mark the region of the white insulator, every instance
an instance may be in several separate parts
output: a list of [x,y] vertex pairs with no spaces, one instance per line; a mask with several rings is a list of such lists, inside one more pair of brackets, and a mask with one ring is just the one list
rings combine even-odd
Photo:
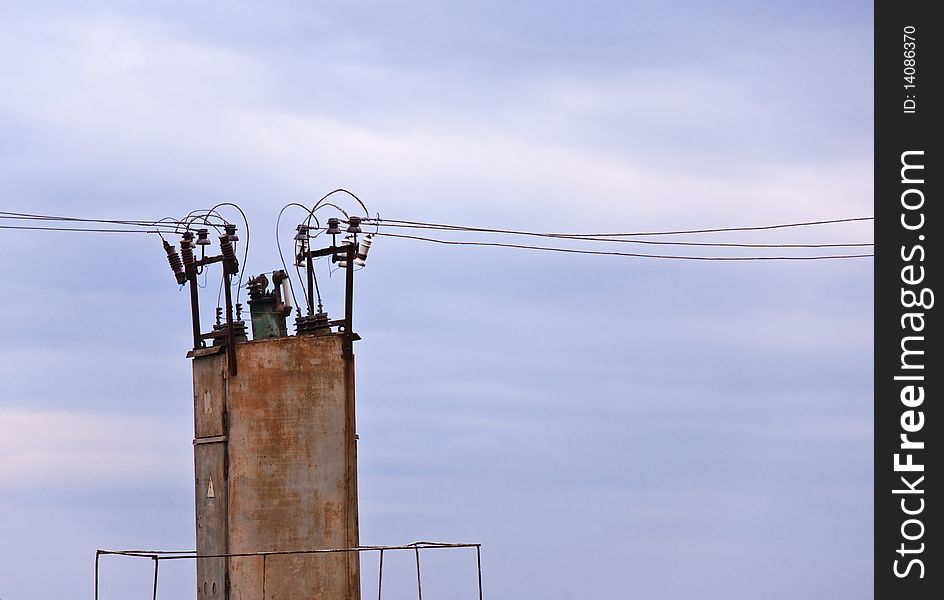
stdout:
[[359,267],[364,267],[366,262],[367,256],[372,243],[372,234],[367,234],[359,245],[354,264]]
[[290,282],[288,277],[284,277],[281,282],[282,294],[282,302],[287,305],[288,299],[291,298]]
[[354,236],[347,236],[342,240],[338,246],[341,251],[339,255],[343,257],[338,259],[337,263],[340,268],[347,268],[347,248],[354,243]]

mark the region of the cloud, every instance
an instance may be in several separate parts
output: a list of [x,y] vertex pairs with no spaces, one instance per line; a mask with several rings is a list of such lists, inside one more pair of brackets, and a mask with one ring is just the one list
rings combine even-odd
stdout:
[[[288,201],[310,202],[334,186],[349,186],[385,217],[552,230],[629,230],[752,224],[869,214],[872,201],[870,26],[867,7],[854,3],[772,5],[695,2],[672,8],[600,2],[575,14],[573,5],[354,3],[301,8],[290,3],[130,4],[93,2],[79,11],[65,3],[3,8],[0,80],[13,82],[0,98],[0,188],[7,209],[142,218],[178,214],[222,200],[239,201],[253,222],[249,274],[278,266],[272,233],[278,208]],[[553,598],[611,594],[629,581],[646,598],[785,598],[816,594],[848,599],[868,595],[871,467],[871,263],[702,265],[430,246],[379,238],[357,292],[361,516],[364,543],[466,538],[486,543],[486,593]],[[0,354],[0,474],[6,529],[32,544],[0,578],[2,596],[29,598],[44,548],[55,544],[79,553],[101,545],[191,545],[193,528],[187,297],[173,283],[157,238],[48,237],[4,232],[0,248],[7,261],[7,344]],[[743,235],[742,241],[863,241],[871,239],[870,223]],[[55,557],[68,568],[48,598],[64,597],[88,579],[86,563],[62,551]],[[322,280],[331,315],[338,314],[337,279]],[[202,295],[207,323],[214,305],[212,280]],[[823,89],[843,90],[843,104],[823,99]]]
[[192,466],[192,450],[186,442],[187,422],[180,417],[133,416],[110,413],[92,413],[85,411],[34,411],[0,408],[0,487],[5,493],[22,492],[27,490],[60,493],[98,488],[155,489],[179,480]]

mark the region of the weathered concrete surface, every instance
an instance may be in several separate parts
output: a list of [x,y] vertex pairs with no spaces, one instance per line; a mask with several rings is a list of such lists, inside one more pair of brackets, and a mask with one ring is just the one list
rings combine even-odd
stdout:
[[[195,426],[194,454],[195,460],[196,534],[196,547],[201,555],[217,555],[227,553],[227,506],[225,469],[226,449],[224,438],[224,376],[227,367],[225,354],[220,353],[194,359],[194,404]],[[226,558],[197,560],[198,592],[196,597],[200,600],[225,600]]]
[[[353,361],[343,360],[341,335],[289,337],[237,344],[238,376],[230,377],[225,369],[225,355],[199,357],[194,360],[196,432],[198,552],[214,554],[222,541],[229,553],[242,553],[354,547],[358,545],[353,376]],[[230,598],[270,600],[357,600],[359,596],[359,561],[356,552],[297,556],[235,557],[229,559]],[[206,497],[209,481],[222,459],[213,448],[221,448],[228,457],[228,475],[223,486],[214,486],[215,499]],[[203,594],[202,586],[208,577],[215,579],[215,571],[209,564],[198,568],[199,600],[215,600],[216,596]],[[221,422],[223,434],[216,434],[216,406],[226,410]],[[205,398],[206,391],[222,396],[219,404]],[[222,532],[216,525],[221,511],[226,521]],[[221,435],[226,441],[201,443]],[[225,512],[218,509],[220,497],[225,498]],[[213,388],[213,380],[226,382]]]

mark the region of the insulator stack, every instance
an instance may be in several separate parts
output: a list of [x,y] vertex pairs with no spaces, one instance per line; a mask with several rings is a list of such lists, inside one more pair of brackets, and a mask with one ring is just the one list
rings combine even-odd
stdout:
[[184,235],[180,245],[182,260],[187,276],[196,273],[196,263],[193,248],[192,234],[188,232]]
[[318,312],[313,315],[309,315],[297,318],[295,322],[296,335],[324,335],[332,333],[330,322],[327,314],[323,312]]
[[239,269],[238,261],[229,234],[220,235],[220,242],[223,259],[223,263],[226,270],[226,273],[232,275],[238,273]]
[[177,282],[181,285],[186,282],[186,276],[181,259],[174,246],[170,244],[165,240],[163,243],[169,264],[175,276]]

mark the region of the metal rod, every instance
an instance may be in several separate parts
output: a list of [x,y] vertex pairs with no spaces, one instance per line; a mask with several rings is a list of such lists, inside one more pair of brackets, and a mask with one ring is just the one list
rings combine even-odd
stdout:
[[481,546],[476,544],[477,572],[478,570],[478,586],[479,600],[483,600],[482,576],[481,557]]
[[354,282],[354,260],[356,256],[356,244],[352,243],[347,246],[345,296],[345,316],[346,324],[345,328],[344,353],[346,359],[353,359],[353,304]]
[[156,555],[152,557],[154,564],[153,587],[152,600],[157,600],[158,586],[158,579],[159,559]]
[[396,550],[439,549],[462,548],[474,548],[481,544],[469,543],[449,543],[419,542],[411,544],[398,546],[362,546],[350,548],[340,548],[280,551],[253,552],[210,554],[196,555],[195,551],[161,553],[160,551],[148,550],[98,550],[103,555],[118,555],[122,556],[150,558],[154,555],[160,555],[161,560],[192,559],[202,560],[207,559],[232,557],[269,556],[333,553],[388,551]]
[[188,277],[189,283],[192,318],[192,324],[194,344],[194,350],[203,347],[203,343],[200,328],[199,302],[198,293],[197,279],[195,274],[192,274]]
[[314,268],[312,256],[308,252],[306,260],[307,282],[307,286],[308,316],[314,315]]
[[99,600],[99,563],[102,552],[98,549],[95,556],[94,577],[94,600]]
[[378,600],[382,600],[382,588],[383,566],[384,551],[382,548],[380,551],[379,567],[378,586]]
[[236,355],[234,340],[233,307],[231,293],[231,276],[228,272],[224,273],[225,293],[227,333],[227,355],[230,374],[234,376],[237,374]]
[[419,547],[415,548],[416,566],[417,581],[418,591],[418,600],[422,600],[421,576],[420,567],[420,560]]

